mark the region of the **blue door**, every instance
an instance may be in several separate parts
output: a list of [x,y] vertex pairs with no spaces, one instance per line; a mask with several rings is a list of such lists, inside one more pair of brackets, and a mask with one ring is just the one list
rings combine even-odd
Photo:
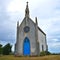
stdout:
[[30,55],[30,42],[28,38],[27,37],[24,39],[23,48],[23,54],[26,55]]

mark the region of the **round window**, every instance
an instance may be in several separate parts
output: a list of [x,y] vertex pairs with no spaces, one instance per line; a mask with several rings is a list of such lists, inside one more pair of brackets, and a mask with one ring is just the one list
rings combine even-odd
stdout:
[[27,32],[25,33],[29,32],[30,28],[27,26],[25,27],[24,28],[24,32]]

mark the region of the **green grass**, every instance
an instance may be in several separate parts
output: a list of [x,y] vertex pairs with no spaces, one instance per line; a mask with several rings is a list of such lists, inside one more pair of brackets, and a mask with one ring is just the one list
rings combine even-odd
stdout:
[[0,60],[60,60],[60,55],[50,55],[46,56],[34,57],[16,57],[12,55],[7,55],[3,56],[0,56]]

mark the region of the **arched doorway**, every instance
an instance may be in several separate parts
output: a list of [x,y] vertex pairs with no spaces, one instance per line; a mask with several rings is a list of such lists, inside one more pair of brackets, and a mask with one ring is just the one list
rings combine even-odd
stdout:
[[27,37],[24,39],[23,46],[23,54],[26,55],[30,55],[30,41]]

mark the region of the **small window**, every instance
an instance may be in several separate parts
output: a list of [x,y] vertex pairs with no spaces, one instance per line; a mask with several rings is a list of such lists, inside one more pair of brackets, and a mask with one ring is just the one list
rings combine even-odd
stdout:
[[44,51],[44,46],[42,44],[42,51]]

